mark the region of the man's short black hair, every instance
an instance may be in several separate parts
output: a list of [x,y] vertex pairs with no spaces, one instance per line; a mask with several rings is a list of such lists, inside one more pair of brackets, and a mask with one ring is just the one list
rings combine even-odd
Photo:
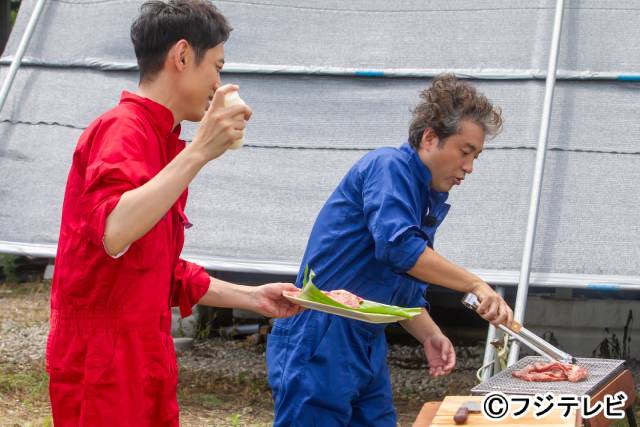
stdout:
[[195,51],[197,64],[202,60],[207,50],[227,41],[232,30],[226,19],[213,4],[206,0],[172,0],[166,1],[153,0],[145,2],[141,7],[140,14],[131,27],[131,39],[133,43],[140,72],[140,81],[153,79],[156,74],[162,70],[167,54],[171,47],[181,39],[185,39]]

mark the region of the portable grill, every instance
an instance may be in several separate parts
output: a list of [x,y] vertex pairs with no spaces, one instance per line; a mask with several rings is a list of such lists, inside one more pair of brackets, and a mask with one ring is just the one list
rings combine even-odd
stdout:
[[524,395],[543,394],[549,392],[555,394],[566,394],[580,396],[584,395],[595,396],[601,390],[614,378],[625,369],[624,360],[616,360],[585,358],[577,358],[577,364],[587,369],[589,375],[585,380],[578,382],[559,381],[549,382],[532,382],[513,377],[512,372],[521,369],[530,364],[536,362],[548,363],[544,357],[530,356],[522,359],[513,365],[500,372],[486,381],[473,388],[470,392],[474,395],[482,395],[497,391],[513,395]]
[[[488,380],[471,389],[471,395],[484,395],[493,392],[501,392],[508,395],[529,395],[551,393],[555,395],[561,395],[590,396],[592,402],[603,401],[605,395],[613,395],[620,391],[626,392],[627,398],[624,408],[628,422],[630,427],[637,427],[633,407],[636,396],[636,391],[631,372],[626,369],[624,360],[616,360],[585,358],[577,358],[577,365],[587,368],[588,376],[585,380],[578,382],[561,381],[539,382],[526,381],[512,376],[513,372],[535,362],[547,362],[546,358],[537,356],[530,356],[524,358],[492,377]],[[602,412],[592,418],[584,420],[584,424],[590,427],[602,427],[609,426],[612,422]]]
[[[508,395],[530,395],[551,393],[557,395],[590,396],[592,401],[603,401],[605,395],[613,395],[620,391],[626,392],[627,398],[624,407],[630,427],[636,427],[636,421],[632,406],[636,398],[636,388],[630,371],[626,368],[624,360],[619,360],[588,358],[577,358],[553,346],[516,322],[512,322],[511,326],[499,325],[498,327],[513,338],[524,344],[542,356],[531,356],[523,358],[513,365],[495,375],[486,381],[471,389],[471,395],[483,395],[495,392],[501,392]],[[587,369],[588,375],[586,379],[580,382],[556,381],[533,382],[514,377],[512,373],[523,368],[532,363],[540,362],[544,363],[549,361],[575,364]],[[596,427],[607,426],[612,423],[602,413],[583,421],[590,427]],[[479,304],[477,297],[473,294],[466,294],[462,301],[467,308],[477,311]]]

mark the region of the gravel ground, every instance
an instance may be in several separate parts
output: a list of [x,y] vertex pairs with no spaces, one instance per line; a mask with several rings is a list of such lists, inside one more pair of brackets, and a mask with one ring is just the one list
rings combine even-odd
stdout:
[[[270,425],[272,421],[272,403],[266,380],[264,344],[255,344],[248,341],[215,338],[196,342],[192,349],[179,353],[180,377],[179,399],[181,407],[182,426]],[[49,306],[47,286],[42,284],[26,284],[19,287],[0,284],[0,366],[5,377],[16,374],[33,376],[28,385],[18,380],[18,385],[4,386],[5,392],[0,400],[0,426],[46,425],[49,411],[44,364],[44,351],[48,329]],[[458,349],[458,368],[450,377],[436,380],[428,378],[421,349],[416,346],[390,345],[389,358],[395,399],[401,425],[411,425],[424,401],[438,399],[445,395],[466,393],[474,383],[474,370],[480,363],[481,346]]]
[[[458,348],[458,362],[456,370],[450,376],[437,379],[430,378],[427,374],[421,347],[402,345],[391,345],[389,349],[389,359],[394,395],[399,398],[415,400],[431,400],[441,398],[447,394],[461,394],[469,392],[469,388],[475,385],[475,370],[480,366],[482,346]],[[232,381],[242,378],[247,381],[260,383],[265,381],[266,376],[265,357],[265,346],[261,344],[252,344],[242,340],[230,341],[217,338],[195,342],[193,349],[182,353],[179,357],[181,368],[195,375],[206,375],[215,372],[216,377]]]
[[[0,291],[0,301],[4,300],[3,309],[0,313],[0,361],[27,368],[43,359],[48,329],[48,288],[35,285],[25,285],[25,291],[15,292],[10,287]],[[457,348],[457,368],[451,376],[439,379],[430,379],[426,373],[426,365],[421,346],[390,345],[389,357],[394,395],[398,397],[437,398],[454,391],[462,392],[474,385],[476,369],[481,365],[483,346]],[[179,353],[179,362],[184,371],[197,375],[213,375],[220,380],[235,381],[239,378],[264,382],[266,376],[264,344],[253,344],[244,340],[227,340],[220,337],[196,342],[193,349]]]
[[49,327],[48,323],[43,323],[31,326],[24,326],[22,323],[10,320],[5,320],[0,327],[0,333],[2,337],[0,341],[0,360],[22,367],[27,367],[44,358],[44,351]]
[[[231,340],[216,338],[196,342],[192,349],[179,353],[180,375],[179,399],[181,407],[182,426],[267,426],[272,422],[272,404],[266,381],[265,346],[245,340]],[[0,379],[0,426],[47,425],[49,408],[44,370],[44,351],[48,329],[48,286],[41,284],[28,284],[18,288],[0,284],[0,376],[8,378],[19,377],[15,384]],[[457,368],[450,376],[437,379],[430,378],[426,373],[426,366],[421,348],[417,346],[392,344],[389,350],[389,358],[395,402],[401,426],[411,425],[424,401],[441,399],[446,395],[469,393],[469,389],[475,385],[475,371],[481,364],[483,346],[457,347]],[[636,386],[640,388],[640,363],[633,360],[630,364],[636,379]],[[29,382],[24,379],[25,375],[31,375]]]

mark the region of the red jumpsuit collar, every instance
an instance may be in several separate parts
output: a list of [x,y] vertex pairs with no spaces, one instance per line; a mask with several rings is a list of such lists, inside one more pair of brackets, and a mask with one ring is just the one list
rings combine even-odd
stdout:
[[150,99],[141,96],[127,91],[123,91],[120,99],[120,103],[125,103],[130,102],[141,106],[148,112],[154,126],[164,135],[168,135],[172,133],[179,137],[181,129],[180,123],[173,129],[174,121],[174,117],[172,111],[163,105]]

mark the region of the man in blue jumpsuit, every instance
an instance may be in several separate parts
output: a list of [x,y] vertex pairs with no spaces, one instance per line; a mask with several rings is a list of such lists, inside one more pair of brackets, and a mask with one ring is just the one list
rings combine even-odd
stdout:
[[[473,162],[483,148],[485,135],[495,135],[500,129],[502,120],[499,111],[469,84],[449,75],[435,77],[431,87],[422,92],[421,101],[414,110],[408,142],[397,148],[381,148],[368,153],[351,168],[321,210],[311,232],[297,281],[300,287],[305,266],[316,271],[315,284],[322,290],[345,289],[368,300],[407,307],[426,306],[425,291],[428,282],[463,292],[474,292],[482,301],[478,313],[494,324],[512,322],[512,312],[505,302],[480,278],[443,258],[433,250],[435,233],[450,208],[446,201],[450,189],[472,172]],[[306,310],[295,317],[277,320],[268,338],[267,351],[268,376],[275,403],[275,426],[331,426],[397,426],[386,359],[387,345],[383,325],[366,323],[312,310]],[[455,353],[452,345],[425,311],[421,315],[400,324],[423,344],[431,376],[447,375],[455,365]]]

